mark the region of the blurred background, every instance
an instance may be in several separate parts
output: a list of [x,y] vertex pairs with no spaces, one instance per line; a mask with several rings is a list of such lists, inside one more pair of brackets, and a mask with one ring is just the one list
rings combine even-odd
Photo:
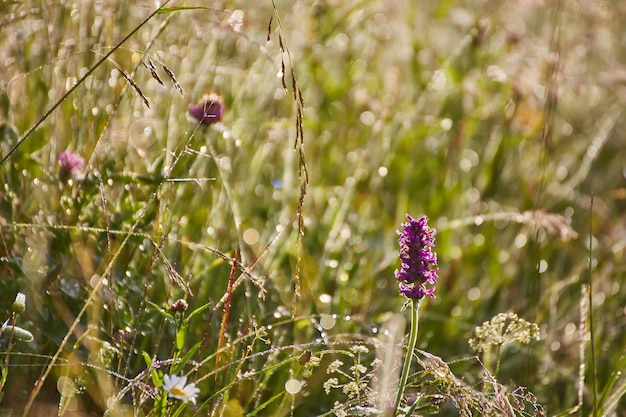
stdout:
[[[608,407],[624,393],[625,346],[626,144],[623,113],[626,100],[626,2],[525,0],[513,1],[215,1],[209,5],[173,1],[133,32],[156,9],[153,1],[3,2],[0,14],[0,155],[5,158],[35,123],[41,122],[0,166],[0,311],[9,311],[18,291],[27,294],[27,308],[17,323],[34,334],[35,341],[14,345],[3,407],[20,409],[59,345],[64,363],[101,364],[116,381],[106,390],[96,371],[82,365],[73,371],[83,390],[74,412],[106,409],[106,396],[145,367],[142,350],[163,359],[170,354],[173,331],[145,300],[164,307],[185,296],[192,309],[211,303],[187,337],[204,343],[199,358],[216,350],[233,257],[250,270],[233,290],[227,339],[231,341],[257,327],[285,320],[284,332],[271,333],[272,347],[289,346],[297,356],[305,345],[323,338],[315,324],[319,314],[336,314],[336,324],[327,334],[352,341],[376,337],[375,330],[404,305],[392,272],[398,267],[396,231],[408,212],[416,218],[426,214],[435,230],[440,276],[435,299],[422,303],[418,347],[443,359],[468,385],[479,385],[484,374],[467,342],[478,325],[507,310],[541,327],[540,341],[503,348],[497,378],[505,386],[529,388],[550,416],[565,412],[585,400],[579,415],[590,414],[594,379],[604,407],[624,417],[625,402]],[[294,403],[294,415],[320,415],[333,407],[334,397],[324,395],[322,374],[308,383],[309,393]],[[220,95],[226,110],[222,122],[200,128],[186,108],[210,92]],[[288,370],[280,368],[250,400],[241,385],[233,395],[248,412]],[[59,175],[59,155],[67,150],[85,159],[67,182]],[[39,403],[58,403],[54,379],[49,377]],[[105,343],[113,347],[108,361],[91,357]],[[594,378],[590,334],[592,326],[597,373]],[[445,404],[438,409],[443,415],[459,415]],[[97,308],[82,310],[89,296]],[[244,356],[244,348],[230,352],[231,358]],[[61,342],[76,319],[68,344]]]

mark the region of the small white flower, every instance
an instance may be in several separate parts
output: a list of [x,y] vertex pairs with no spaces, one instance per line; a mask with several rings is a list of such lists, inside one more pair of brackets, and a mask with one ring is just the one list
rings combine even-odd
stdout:
[[367,367],[361,364],[356,364],[352,366],[351,365],[350,369],[354,375],[362,375],[366,373],[367,371]]
[[179,377],[175,375],[171,375],[165,374],[163,380],[163,389],[168,392],[168,397],[181,400],[185,403],[190,401],[195,405],[196,397],[200,390],[194,383],[186,384],[188,378],[184,377]]
[[343,362],[342,362],[339,360],[335,360],[328,366],[327,370],[327,374],[331,374],[337,372],[342,365],[343,367]]
[[330,378],[323,383],[323,387],[327,395],[328,394],[329,394],[331,390],[339,385],[339,380],[336,378]]
[[18,292],[18,293],[12,306],[12,309],[14,313],[19,314],[23,312],[25,310],[26,298],[25,294]]
[[363,353],[365,354],[369,352],[369,350],[366,346],[360,345],[354,345],[351,347],[351,351],[354,353]]

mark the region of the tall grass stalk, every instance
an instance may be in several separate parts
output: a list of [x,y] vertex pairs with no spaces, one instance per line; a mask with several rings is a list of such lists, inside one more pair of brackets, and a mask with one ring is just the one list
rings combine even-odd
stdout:
[[0,161],[0,167],[5,163],[30,136],[66,99],[97,69],[110,58],[112,54],[116,51],[138,31],[165,7],[170,0],[166,0],[137,26],[132,30],[120,41],[105,54],[74,83],[38,120],[22,136]]
[[590,200],[589,229],[589,245],[588,249],[589,253],[588,260],[588,297],[589,319],[590,344],[591,356],[591,364],[593,376],[592,379],[592,399],[593,403],[592,407],[593,411],[593,417],[597,417],[598,409],[597,394],[598,390],[597,385],[597,369],[595,349],[594,327],[593,310],[593,296],[592,273],[592,255],[593,233],[592,219],[593,215],[593,207],[594,197],[592,192]]

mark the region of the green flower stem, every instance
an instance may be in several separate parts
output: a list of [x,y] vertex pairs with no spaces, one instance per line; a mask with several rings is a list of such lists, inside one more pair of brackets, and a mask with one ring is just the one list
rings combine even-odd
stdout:
[[417,343],[418,325],[418,316],[419,300],[411,300],[411,304],[410,307],[412,312],[411,323],[411,327],[405,360],[403,366],[394,407],[393,417],[397,416],[398,412],[408,379],[413,355]]

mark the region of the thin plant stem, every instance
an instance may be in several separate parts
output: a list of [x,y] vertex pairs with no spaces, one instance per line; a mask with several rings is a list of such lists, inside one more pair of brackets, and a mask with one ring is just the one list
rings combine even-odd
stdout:
[[593,411],[593,417],[597,417],[598,413],[597,402],[597,394],[598,390],[597,385],[597,370],[595,346],[594,331],[593,304],[592,270],[592,254],[593,232],[592,222],[593,214],[593,205],[594,197],[592,192],[590,200],[589,235],[589,246],[588,269],[589,273],[588,278],[588,283],[589,323],[591,357],[591,364],[593,375],[592,387]]
[[405,360],[403,366],[395,402],[393,416],[397,416],[400,405],[407,382],[412,360],[413,354],[415,350],[417,342],[418,326],[418,316],[419,300],[411,300],[411,305],[410,307],[412,312],[411,321],[411,327]]
[[500,360],[500,356],[502,344],[498,344],[496,350],[496,365],[494,374],[494,378],[497,378],[498,372],[499,374]]

